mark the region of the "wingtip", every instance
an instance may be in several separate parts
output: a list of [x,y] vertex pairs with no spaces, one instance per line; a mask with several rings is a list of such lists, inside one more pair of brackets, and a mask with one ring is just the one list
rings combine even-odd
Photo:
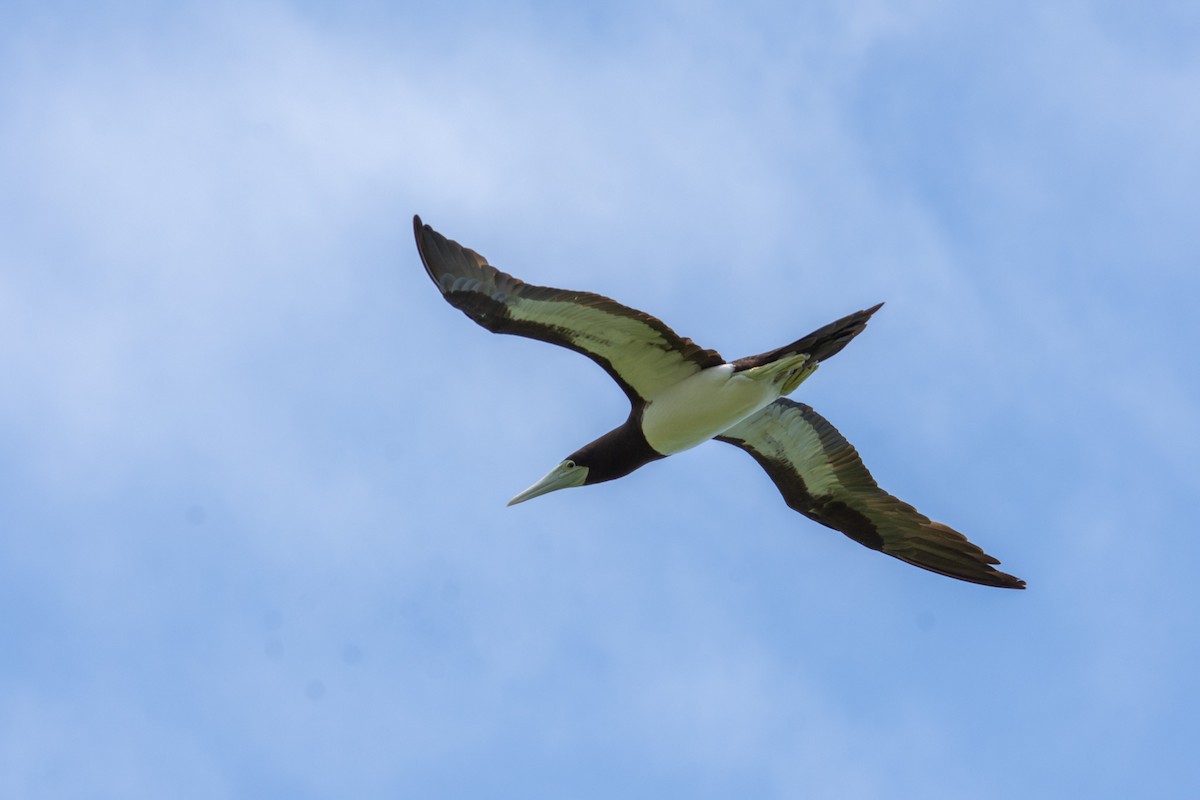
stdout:
[[[1026,581],[1015,576],[995,568],[995,566],[990,566],[986,568],[988,578],[990,578],[989,585],[1001,588],[1016,589],[1022,590],[1026,588]],[[999,565],[1001,562],[997,559],[985,553],[983,555],[987,560],[990,565]]]
[[419,215],[414,213],[413,220],[414,237],[417,250],[423,267],[435,285],[440,284],[434,272],[430,262],[430,255],[427,250],[429,234],[433,233],[432,228],[424,224]]
[[969,577],[962,575],[943,573],[956,578],[980,584],[998,588],[1021,590],[1026,589],[1026,581],[1015,576],[989,567],[983,576]]

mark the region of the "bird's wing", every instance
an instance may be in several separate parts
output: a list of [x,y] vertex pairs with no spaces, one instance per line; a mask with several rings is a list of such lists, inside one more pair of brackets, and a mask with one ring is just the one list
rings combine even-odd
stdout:
[[690,340],[679,336],[657,318],[593,293],[568,291],[527,284],[489,265],[483,256],[446,238],[414,216],[415,237],[424,267],[447,301],[489,331],[519,335],[567,347],[589,357],[607,371],[635,404],[653,399],[661,390],[707,367],[725,363],[716,351],[703,349]]
[[933,521],[879,487],[862,462],[855,448],[826,420],[806,405],[781,398],[716,438],[747,451],[774,481],[789,507],[822,524],[839,531],[862,544],[922,568],[965,581],[1006,588],[1025,588],[1024,581],[993,568],[997,561],[953,529]]

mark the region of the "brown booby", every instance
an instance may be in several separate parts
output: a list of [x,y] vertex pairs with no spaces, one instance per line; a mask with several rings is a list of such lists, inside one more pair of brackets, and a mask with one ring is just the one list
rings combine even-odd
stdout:
[[560,489],[603,482],[627,475],[642,466],[714,439],[744,449],[766,471],[790,508],[865,545],[921,568],[965,581],[1006,588],[1025,588],[1024,581],[993,568],[999,562],[952,528],[931,520],[877,486],[854,447],[827,421],[808,406],[785,397],[861,331],[882,303],[846,316],[790,344],[762,354],[731,361],[680,336],[656,318],[597,294],[529,285],[489,265],[485,257],[446,238],[414,216],[415,239],[424,267],[447,301],[490,332],[524,336],[576,350],[599,364],[623,389],[632,407],[625,423],[569,455],[544,478],[511,500],[509,506]]

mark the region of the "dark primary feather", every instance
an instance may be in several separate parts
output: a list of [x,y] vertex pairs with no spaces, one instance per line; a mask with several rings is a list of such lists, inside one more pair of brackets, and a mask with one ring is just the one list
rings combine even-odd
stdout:
[[725,363],[718,352],[700,347],[689,339],[681,337],[655,317],[594,293],[570,291],[527,284],[489,265],[483,256],[441,235],[414,216],[414,230],[423,265],[447,301],[490,332],[519,335],[563,346],[588,356],[608,372],[636,406],[652,399],[658,392],[703,369]]
[[830,423],[806,405],[782,398],[716,438],[746,450],[772,478],[789,507],[822,524],[839,531],[862,544],[928,570],[965,581],[1006,588],[1025,588],[1025,582],[992,567],[999,562],[955,530],[931,520],[877,486],[855,449]]

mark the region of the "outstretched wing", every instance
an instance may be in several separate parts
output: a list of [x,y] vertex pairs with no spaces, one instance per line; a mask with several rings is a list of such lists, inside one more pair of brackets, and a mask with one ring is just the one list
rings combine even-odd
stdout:
[[414,216],[414,233],[424,267],[449,303],[491,332],[513,334],[552,343],[580,352],[599,364],[624,390],[633,404],[650,401],[663,389],[703,369],[725,363],[716,351],[701,348],[689,339],[680,337],[657,318],[596,294],[529,285],[489,265],[484,257],[439,234]]
[[782,494],[789,507],[822,524],[839,531],[862,544],[922,568],[965,581],[1006,588],[1025,588],[1025,582],[992,567],[999,562],[953,529],[933,521],[878,487],[853,446],[826,420],[807,405],[781,398],[716,438],[746,450],[770,476]]

